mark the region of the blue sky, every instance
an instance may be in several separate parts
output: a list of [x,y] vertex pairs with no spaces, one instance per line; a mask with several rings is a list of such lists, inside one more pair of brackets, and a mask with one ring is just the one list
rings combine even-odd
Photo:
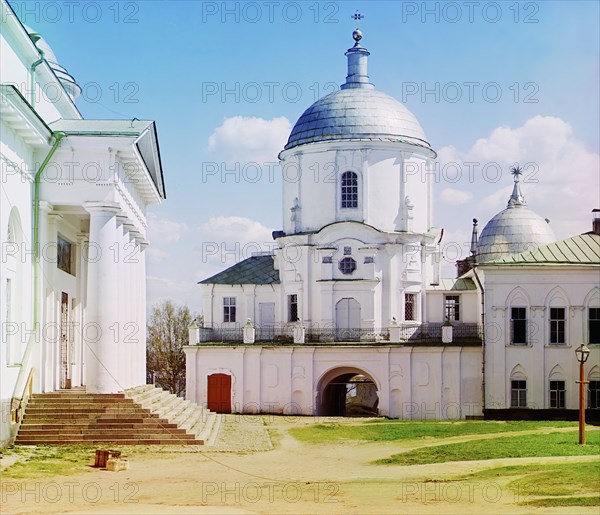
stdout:
[[[77,103],[85,118],[145,118],[157,121],[167,189],[168,201],[151,211],[151,245],[149,257],[149,302],[168,297],[201,310],[196,282],[243,257],[248,242],[266,243],[271,230],[281,228],[280,179],[271,180],[268,166],[241,172],[250,162],[274,162],[294,122],[311,103],[344,81],[346,70],[345,50],[351,46],[352,15],[358,8],[366,17],[360,23],[364,46],[370,50],[369,74],[376,87],[403,102],[417,117],[440,158],[439,181],[435,184],[437,226],[443,226],[450,241],[467,242],[471,219],[477,217],[483,222],[505,206],[511,184],[507,171],[514,162],[532,163],[523,188],[531,209],[550,218],[558,238],[588,230],[591,209],[600,206],[598,186],[599,69],[599,2],[401,2],[288,2],[110,1],[93,2],[11,1],[11,5],[24,22],[41,32],[59,59],[85,89]],[[505,170],[496,183],[481,171],[491,161]],[[239,162],[240,178],[210,171],[234,168]],[[472,177],[468,177],[465,162],[478,162]],[[207,256],[206,241],[222,249]],[[452,274],[449,256],[445,275]]]

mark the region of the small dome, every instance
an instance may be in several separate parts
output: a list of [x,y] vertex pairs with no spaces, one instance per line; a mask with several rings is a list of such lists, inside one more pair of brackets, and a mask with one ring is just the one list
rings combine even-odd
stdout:
[[513,172],[517,171],[513,192],[509,200],[507,208],[494,216],[486,225],[481,233],[477,245],[477,262],[492,261],[530,250],[557,240],[547,220],[528,209],[519,187],[518,178],[521,172],[517,167]]
[[54,72],[59,81],[65,89],[72,100],[75,100],[81,93],[81,88],[76,81],[63,66],[60,65],[53,51],[49,45],[41,36],[41,35],[31,28],[25,25],[25,27],[30,37],[38,49],[43,55],[43,57]]
[[377,90],[362,88],[340,90],[321,98],[306,110],[296,123],[285,146],[285,150],[304,144],[326,141],[348,140],[353,141],[377,141],[404,142],[430,148],[423,130],[414,115],[402,104],[392,97]]

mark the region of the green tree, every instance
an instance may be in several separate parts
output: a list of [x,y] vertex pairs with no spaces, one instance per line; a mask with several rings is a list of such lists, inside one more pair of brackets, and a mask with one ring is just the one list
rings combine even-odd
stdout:
[[147,329],[147,368],[148,376],[153,379],[156,385],[178,396],[185,392],[185,355],[182,348],[188,341],[188,328],[194,318],[187,306],[178,306],[169,301],[165,301],[157,305],[153,305]]

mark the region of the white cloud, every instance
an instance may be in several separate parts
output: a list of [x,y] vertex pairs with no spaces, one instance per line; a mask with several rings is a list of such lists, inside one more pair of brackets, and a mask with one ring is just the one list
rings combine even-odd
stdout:
[[206,270],[207,274],[203,274],[202,278],[209,276],[210,272],[215,273],[215,267],[219,271],[233,264],[249,257],[254,253],[272,250],[277,245],[272,238],[272,230],[259,222],[246,217],[232,216],[209,217],[209,220],[198,227],[200,245],[196,245],[194,250],[199,253],[201,261],[204,265],[202,271]]
[[208,153],[216,159],[231,163],[235,162],[244,163],[256,163],[261,164],[269,162],[277,162],[278,153],[283,149],[292,128],[289,120],[284,117],[276,117],[271,120],[255,117],[234,116],[224,120],[223,124],[215,129],[208,139]]
[[147,218],[148,220],[148,238],[151,244],[172,243],[180,240],[184,234],[188,231],[188,225],[184,223],[170,220],[160,217],[153,213],[149,213]]
[[[462,152],[450,145],[439,150],[440,180],[444,181],[444,167],[458,162],[462,172],[460,181],[462,189],[472,191],[476,203],[460,213],[442,207],[440,220],[452,219],[454,223],[464,223],[474,216],[480,219],[480,230],[492,216],[505,207],[512,189],[512,179],[509,175],[510,169],[516,162],[525,167],[521,187],[529,208],[541,216],[550,218],[553,230],[558,238],[564,238],[590,229],[591,209],[598,207],[600,186],[599,182],[600,156],[586,149],[583,143],[574,136],[571,126],[560,118],[548,116],[534,116],[518,128],[500,127],[493,130],[489,136],[478,139],[468,151]],[[439,196],[443,203],[444,191],[452,189],[447,187]],[[453,197],[453,193],[446,193],[446,200]],[[469,165],[474,172],[469,174]]]
[[471,193],[456,189],[452,188],[446,188],[440,192],[440,199],[444,204],[456,206],[465,204],[471,199],[472,195]]

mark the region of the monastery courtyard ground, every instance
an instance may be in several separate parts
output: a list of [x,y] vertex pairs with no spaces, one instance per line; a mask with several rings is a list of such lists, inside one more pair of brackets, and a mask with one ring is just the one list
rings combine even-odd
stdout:
[[600,430],[587,425],[588,446],[577,446],[577,424],[568,422],[403,422],[380,419],[358,419],[222,415],[218,434],[212,446],[120,447],[129,460],[129,470],[114,472],[92,468],[95,447],[15,447],[6,451],[2,461],[2,514],[80,513],[145,514],[340,513],[463,513],[598,513],[600,482]]

